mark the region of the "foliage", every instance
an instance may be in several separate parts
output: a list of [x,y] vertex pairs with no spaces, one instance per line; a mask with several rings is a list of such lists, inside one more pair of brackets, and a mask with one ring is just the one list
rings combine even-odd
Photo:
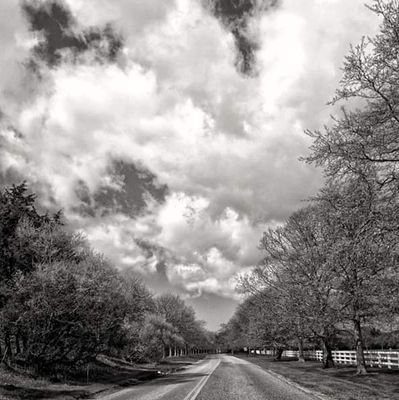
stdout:
[[147,357],[158,360],[166,357],[166,349],[176,346],[181,346],[185,343],[183,339],[177,332],[176,326],[166,321],[164,317],[160,315],[149,315],[146,319],[145,324],[141,333],[141,338],[143,342],[147,343],[146,350]]
[[25,183],[0,191],[0,327],[0,357],[3,362],[17,364],[41,374],[55,374],[59,371],[73,370],[92,360],[101,353],[115,355],[133,361],[154,361],[166,356],[167,349],[174,354],[194,348],[206,348],[211,342],[209,334],[202,328],[202,322],[197,320],[193,309],[185,304],[177,295],[163,295],[156,299],[139,278],[131,271],[119,271],[100,255],[94,252],[82,235],[71,232],[64,226],[61,214],[41,214],[37,211],[35,195],[28,193]]
[[194,310],[185,304],[183,300],[178,296],[170,294],[160,295],[156,300],[157,308],[158,313],[164,317],[167,322],[172,324],[175,327],[178,334],[183,340],[187,347],[206,348],[207,344],[206,334],[202,326],[201,321],[196,320]]
[[77,264],[63,262],[41,265],[30,275],[21,277],[16,285],[12,303],[15,309],[17,318],[13,321],[16,331],[16,335],[21,337],[23,345],[23,351],[19,358],[23,363],[34,367],[41,372],[49,372],[58,364],[77,366],[92,359],[99,353],[106,350],[109,343],[114,334],[120,327],[123,321],[123,299],[120,293],[120,281],[115,270],[99,257],[94,255]]

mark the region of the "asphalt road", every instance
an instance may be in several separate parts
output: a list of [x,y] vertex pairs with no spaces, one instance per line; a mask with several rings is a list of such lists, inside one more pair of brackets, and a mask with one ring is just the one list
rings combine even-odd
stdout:
[[140,385],[131,387],[104,397],[98,400],[221,400],[314,400],[316,398],[291,386],[263,370],[259,367],[245,360],[226,355],[214,355],[181,371],[159,379]]

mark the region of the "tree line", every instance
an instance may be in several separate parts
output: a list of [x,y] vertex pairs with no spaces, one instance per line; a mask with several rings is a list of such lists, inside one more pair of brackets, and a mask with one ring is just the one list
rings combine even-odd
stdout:
[[399,273],[398,269],[399,225],[399,1],[385,2],[377,0],[367,7],[382,18],[379,34],[371,38],[363,38],[360,44],[351,48],[344,62],[342,79],[331,104],[342,106],[322,130],[306,132],[313,141],[309,155],[303,160],[324,169],[325,183],[318,193],[281,225],[264,233],[259,245],[264,255],[263,260],[248,274],[241,277],[238,289],[247,295],[232,318],[219,333],[219,339],[229,348],[247,347],[275,348],[279,356],[284,348],[295,346],[299,351],[300,359],[304,360],[304,347],[320,346],[323,350],[323,367],[333,366],[331,348],[346,345],[356,349],[358,375],[367,373],[364,355],[365,337],[376,336],[398,331]]
[[196,318],[194,310],[177,295],[165,294],[155,297],[137,276],[129,270],[119,271],[99,253],[95,252],[81,234],[72,232],[65,226],[61,213],[40,213],[37,208],[35,195],[28,192],[25,183],[0,190],[0,362],[21,367],[45,375],[74,370],[95,359],[97,355],[102,354],[119,357],[132,362],[158,361],[167,356],[185,355],[212,348],[213,335],[204,328],[204,323]]

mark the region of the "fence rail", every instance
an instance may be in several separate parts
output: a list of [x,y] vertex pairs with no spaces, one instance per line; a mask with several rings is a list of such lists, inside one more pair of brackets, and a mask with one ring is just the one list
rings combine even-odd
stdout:
[[[399,368],[399,350],[371,350],[364,352],[365,360],[368,366],[381,368],[386,367],[390,369],[393,368]],[[337,363],[352,365],[356,365],[356,351],[344,351],[340,350],[338,351],[332,351],[333,360]],[[323,353],[321,350],[315,350],[313,351],[305,351],[305,357],[315,360],[322,361]],[[299,357],[299,352],[294,350],[285,350],[282,355],[284,357]],[[252,353],[266,355],[274,355],[274,351],[266,349],[258,350],[252,350]]]
[[[364,354],[366,363],[368,366],[375,367],[399,368],[399,350],[380,351],[376,350],[369,351],[365,351]],[[337,363],[352,365],[356,364],[356,351],[332,351],[333,360]],[[305,357],[316,360],[322,361],[323,353],[320,349],[315,351],[305,351]],[[283,357],[298,357],[299,353],[298,351],[290,350],[283,351]],[[266,350],[262,354],[272,355],[274,351],[270,350]]]

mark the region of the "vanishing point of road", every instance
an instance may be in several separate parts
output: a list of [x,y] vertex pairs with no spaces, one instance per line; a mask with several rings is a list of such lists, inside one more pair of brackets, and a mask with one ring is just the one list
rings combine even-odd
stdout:
[[139,385],[128,388],[101,398],[98,400],[242,400],[313,400],[317,398],[290,385],[257,366],[245,360],[227,355],[213,355],[179,372]]

